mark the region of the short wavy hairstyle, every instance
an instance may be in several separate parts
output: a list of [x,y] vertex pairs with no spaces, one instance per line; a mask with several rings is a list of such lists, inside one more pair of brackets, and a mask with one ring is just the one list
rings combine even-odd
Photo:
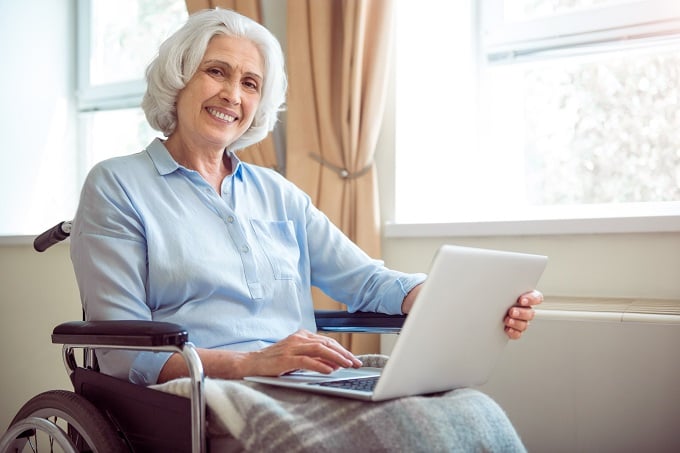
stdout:
[[280,44],[270,31],[263,26],[249,18],[230,10],[216,8],[203,10],[191,15],[182,27],[161,44],[158,54],[146,69],[147,89],[142,101],[142,108],[151,127],[162,132],[166,137],[172,134],[177,124],[176,100],[179,92],[183,89],[196,72],[212,37],[219,34],[250,40],[258,49],[264,61],[264,73],[261,99],[250,128],[237,140],[227,148],[231,151],[236,151],[263,140],[276,124],[279,111],[283,110],[287,85],[284,58]]

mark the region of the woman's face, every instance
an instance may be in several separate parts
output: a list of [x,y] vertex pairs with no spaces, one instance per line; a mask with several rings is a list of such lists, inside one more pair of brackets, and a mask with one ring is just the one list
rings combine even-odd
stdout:
[[261,98],[264,69],[264,64],[259,52],[253,43],[246,39],[217,34],[211,39],[201,62],[196,72],[177,97],[177,127],[172,135],[179,135],[184,142],[204,146],[224,148],[234,142],[250,127]]

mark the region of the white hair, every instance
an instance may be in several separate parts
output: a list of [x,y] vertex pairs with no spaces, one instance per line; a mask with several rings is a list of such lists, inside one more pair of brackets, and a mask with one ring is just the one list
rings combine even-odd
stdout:
[[283,54],[280,44],[270,31],[263,26],[249,18],[230,10],[216,8],[200,11],[190,16],[185,25],[161,44],[158,54],[146,70],[147,90],[141,104],[150,126],[160,131],[167,137],[175,130],[177,123],[176,101],[179,91],[183,89],[196,72],[212,37],[219,34],[250,40],[258,49],[264,61],[264,73],[261,99],[250,128],[237,140],[227,148],[231,151],[239,150],[262,140],[275,127],[278,113],[283,107],[287,85]]

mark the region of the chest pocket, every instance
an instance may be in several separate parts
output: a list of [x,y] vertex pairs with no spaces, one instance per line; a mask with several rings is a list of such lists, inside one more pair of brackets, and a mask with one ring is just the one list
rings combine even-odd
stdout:
[[280,279],[293,279],[297,275],[299,259],[300,255],[292,221],[263,221],[251,218],[250,222],[264,253],[271,265],[275,278]]

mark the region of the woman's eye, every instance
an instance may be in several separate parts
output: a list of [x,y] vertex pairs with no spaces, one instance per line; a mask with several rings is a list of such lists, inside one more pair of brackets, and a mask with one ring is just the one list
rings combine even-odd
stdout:
[[250,80],[247,80],[243,82],[244,86],[245,86],[249,89],[256,91],[258,90],[258,84]]
[[218,68],[210,68],[205,71],[210,75],[218,77],[223,77],[224,74],[222,70]]

